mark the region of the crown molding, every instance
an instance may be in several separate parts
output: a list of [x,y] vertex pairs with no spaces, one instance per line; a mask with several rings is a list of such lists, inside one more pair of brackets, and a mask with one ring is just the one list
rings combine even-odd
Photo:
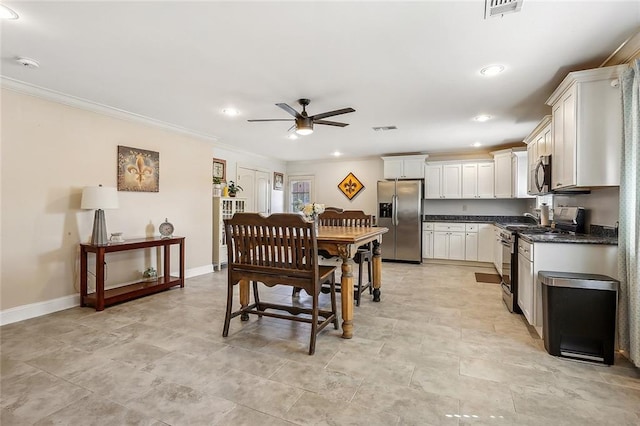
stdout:
[[29,95],[69,106],[119,119],[135,122],[171,131],[222,145],[218,141],[218,137],[198,132],[173,124],[102,104],[34,85],[18,80],[4,76],[0,76],[0,87],[20,93]]

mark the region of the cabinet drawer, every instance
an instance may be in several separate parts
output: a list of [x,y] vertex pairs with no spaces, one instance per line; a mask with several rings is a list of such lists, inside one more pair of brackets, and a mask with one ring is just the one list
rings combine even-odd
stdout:
[[433,231],[434,229],[434,223],[426,222],[424,222],[423,225],[423,231]]
[[520,239],[519,241],[518,239],[518,254],[524,256],[528,261],[533,261],[533,259],[532,244]]
[[434,227],[435,231],[443,231],[460,232],[464,232],[465,230],[465,224],[463,223],[436,223]]
[[478,232],[478,224],[466,224],[465,227],[466,232]]

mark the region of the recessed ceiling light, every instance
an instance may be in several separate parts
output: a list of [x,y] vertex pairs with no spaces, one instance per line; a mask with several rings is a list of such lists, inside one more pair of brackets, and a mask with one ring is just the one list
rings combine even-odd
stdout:
[[482,146],[482,143],[478,142],[475,142],[471,145],[474,147],[478,147]]
[[342,155],[339,151],[335,151],[332,155],[336,157],[338,157]]
[[480,122],[484,122],[489,120],[493,117],[490,115],[482,114],[484,115],[479,115],[475,117],[474,116],[474,120]]
[[15,59],[19,64],[26,68],[39,68],[39,64],[36,60],[29,58],[23,57],[19,57]]
[[288,136],[289,139],[293,140],[298,139],[298,135],[295,133],[290,133]]
[[19,18],[18,14],[11,9],[6,6],[0,4],[0,19],[13,20],[15,20]]
[[494,76],[504,71],[505,67],[502,65],[491,65],[486,67],[485,67],[480,70],[480,74],[489,77]]
[[239,111],[237,109],[231,108],[226,108],[222,110],[222,113],[228,116],[235,116],[239,115]]

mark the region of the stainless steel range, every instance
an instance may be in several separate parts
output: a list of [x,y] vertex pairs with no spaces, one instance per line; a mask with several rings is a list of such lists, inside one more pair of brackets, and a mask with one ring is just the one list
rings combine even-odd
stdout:
[[537,225],[519,224],[513,224],[504,226],[500,233],[500,237],[502,245],[502,280],[501,284],[503,300],[509,311],[515,313],[523,313],[517,303],[518,297],[518,237],[520,233],[531,234],[566,233],[576,233],[580,234],[585,232],[585,210],[581,207],[559,207],[554,209],[554,227],[552,228]]
[[502,247],[502,280],[501,284],[503,300],[509,311],[515,313],[522,313],[517,304],[518,291],[517,280],[517,232],[508,226],[506,229],[500,231],[500,236]]

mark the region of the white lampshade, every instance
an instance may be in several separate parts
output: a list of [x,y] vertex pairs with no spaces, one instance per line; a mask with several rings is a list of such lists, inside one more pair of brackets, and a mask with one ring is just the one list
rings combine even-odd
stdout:
[[114,209],[118,208],[118,199],[117,188],[113,187],[93,186],[83,188],[81,207],[83,209]]

